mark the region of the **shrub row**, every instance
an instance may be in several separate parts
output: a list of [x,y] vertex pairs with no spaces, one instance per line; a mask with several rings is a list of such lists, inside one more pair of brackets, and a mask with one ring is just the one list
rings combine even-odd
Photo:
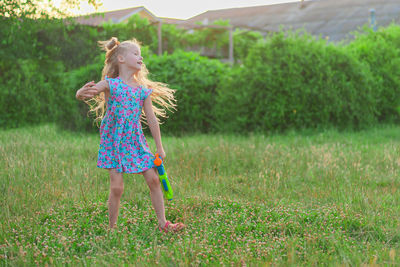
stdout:
[[243,65],[235,67],[230,75],[221,81],[218,92],[217,113],[220,117],[220,121],[231,121],[226,124],[218,124],[214,127],[227,131],[282,131],[289,128],[308,128],[323,127],[356,128],[362,127],[376,123],[378,111],[376,99],[378,92],[374,88],[375,83],[367,65],[359,61],[353,56],[348,54],[343,48],[327,44],[322,40],[317,40],[307,34],[281,33],[274,34],[264,42],[260,42],[252,48]]
[[52,72],[49,72],[45,61],[36,61],[28,59],[21,59],[11,63],[4,61],[0,62],[0,128],[4,128],[17,127],[28,124],[33,124],[52,121],[56,120],[59,114],[59,108],[57,105],[58,94],[62,89],[61,83],[64,81],[62,76],[64,69],[62,62],[51,62]]
[[377,117],[379,121],[391,122],[398,121],[399,117],[400,99],[400,26],[390,25],[390,26],[375,33],[371,29],[366,29],[368,34],[364,34],[356,33],[356,38],[349,45],[345,47],[347,55],[353,55],[361,62],[365,62],[369,67],[373,81],[373,89],[375,93],[377,110],[378,112]]
[[[195,132],[252,132],[281,131],[288,129],[327,127],[350,128],[359,129],[375,123],[385,122],[394,123],[400,121],[400,27],[393,25],[378,31],[360,34],[349,45],[332,45],[303,33],[282,32],[270,35],[264,40],[258,40],[248,46],[245,58],[242,63],[231,67],[216,60],[204,58],[195,53],[178,51],[160,56],[153,55],[145,46],[145,61],[151,73],[151,79],[169,84],[171,88],[177,89],[178,110],[174,113],[169,113],[170,118],[162,126],[163,131],[175,134]],[[57,121],[61,127],[76,130],[96,130],[92,118],[87,118],[87,105],[75,100],[75,93],[86,81],[99,80],[104,60],[104,56],[96,56],[90,64],[71,71],[62,62],[45,57],[38,59],[21,58],[14,62],[2,61],[0,65],[1,76],[0,93],[0,127],[14,127],[28,123],[35,123],[49,121]]]

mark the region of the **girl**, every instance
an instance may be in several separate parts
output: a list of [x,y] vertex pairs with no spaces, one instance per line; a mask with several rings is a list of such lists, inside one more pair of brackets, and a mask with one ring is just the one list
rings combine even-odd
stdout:
[[[159,180],[153,161],[155,157],[150,151],[141,127],[142,107],[149,127],[156,144],[158,154],[163,160],[166,155],[162,145],[159,125],[157,116],[166,117],[165,110],[175,107],[174,90],[167,88],[165,84],[151,81],[147,78],[148,72],[143,62],[139,42],[135,40],[120,42],[114,37],[108,41],[98,42],[106,51],[105,64],[102,73],[102,79],[99,83],[89,82],[77,91],[76,98],[80,100],[85,100],[90,106],[92,111],[96,113],[97,120],[101,120],[100,133],[101,140],[99,150],[97,167],[109,169],[110,179],[110,192],[108,201],[109,219],[109,227],[114,229],[117,220],[121,196],[123,192],[123,173],[142,173],[150,190],[151,200],[157,216],[160,232],[177,231],[186,227],[181,223],[173,224],[165,218],[164,202]],[[157,104],[165,109],[156,108],[152,103],[152,98]]]

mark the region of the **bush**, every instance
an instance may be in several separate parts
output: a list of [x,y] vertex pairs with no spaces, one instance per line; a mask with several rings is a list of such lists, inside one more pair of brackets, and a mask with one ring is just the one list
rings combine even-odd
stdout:
[[152,56],[146,61],[153,80],[163,82],[169,84],[170,88],[176,89],[177,109],[174,113],[168,112],[169,117],[162,127],[163,131],[175,134],[198,132],[207,132],[211,131],[212,122],[216,120],[214,110],[216,99],[216,89],[222,74],[227,71],[227,66],[217,60],[208,59],[200,56],[196,53],[178,51],[170,55],[165,54],[161,56]]
[[129,39],[135,38],[142,43],[150,48],[150,50],[156,52],[158,48],[157,29],[155,25],[151,25],[148,19],[142,18],[138,15],[134,15],[125,23],[113,24],[115,23],[105,23],[98,29],[102,29],[99,33],[98,40],[107,40],[114,36],[118,38],[121,42]]
[[[376,107],[373,92],[373,80],[367,67],[359,62],[353,57],[346,54],[344,50],[314,38],[304,33],[300,34],[290,32],[273,34],[267,41],[261,41],[251,49],[243,65],[235,67],[232,71],[222,82],[218,91],[218,108],[219,122],[215,126],[222,131],[249,132],[282,131],[289,128],[310,128],[335,126],[341,128],[358,128],[375,123]],[[228,121],[232,123],[221,123]]]
[[100,80],[104,60],[104,56],[97,58],[95,63],[88,65],[67,73],[64,73],[62,87],[60,87],[60,91],[59,104],[61,108],[58,118],[57,123],[61,128],[78,131],[88,131],[93,132],[97,131],[97,127],[94,121],[95,116],[89,114],[89,107],[85,102],[77,100],[75,96],[78,89],[88,82],[92,80],[96,82]]
[[[57,116],[58,107],[56,101],[58,86],[62,80],[61,74],[63,73],[63,64],[59,62],[38,61],[29,59],[21,59],[14,62],[0,62],[0,71],[2,74],[0,77],[0,128],[7,128],[18,127],[23,125],[54,121]],[[52,68],[52,72],[45,71],[50,67]]]
[[258,32],[244,30],[236,29],[234,33],[234,56],[235,62],[240,62],[244,60],[247,56],[251,47],[257,43],[259,41],[263,39],[263,36]]
[[14,61],[18,59],[31,59],[35,61],[53,61],[62,62],[66,70],[70,70],[82,66],[89,64],[101,53],[97,46],[97,40],[99,40],[99,34],[97,28],[69,23],[66,25],[63,21],[55,19],[39,19],[35,20],[26,18],[20,20],[13,18],[2,18],[0,21],[0,34],[7,37],[0,42],[0,56],[5,61]]
[[375,84],[376,98],[379,115],[379,121],[392,123],[400,121],[400,113],[397,111],[400,106],[400,26],[392,25],[386,28],[382,28],[375,32],[370,29],[366,28],[363,33],[357,33],[355,39],[346,47],[348,54],[352,54],[361,61],[365,62],[369,65]]
[[[368,30],[364,33],[356,34],[356,38],[347,45],[332,45],[303,33],[299,34],[282,32],[271,35],[265,42],[259,33],[236,30],[234,34],[235,50],[235,59],[243,64],[231,68],[216,60],[211,60],[194,53],[187,53],[177,50],[201,44],[219,50],[221,58],[228,49],[228,32],[224,29],[202,29],[190,34],[171,25],[163,25],[164,50],[171,54],[145,56],[145,60],[150,71],[152,79],[166,83],[177,90],[178,110],[174,113],[169,113],[169,118],[162,127],[163,131],[175,134],[195,132],[226,131],[230,132],[267,131],[281,131],[292,128],[336,127],[358,129],[377,122],[400,122],[400,26],[392,25],[375,32]],[[88,106],[75,100],[75,91],[88,81],[100,79],[104,59],[96,41],[109,39],[113,35],[123,40],[135,37],[144,43],[143,52],[148,53],[157,51],[156,27],[138,16],[134,16],[125,24],[105,24],[100,27],[85,26],[59,20],[0,17],[0,35],[5,36],[0,44],[0,82],[0,127],[5,128],[57,120],[63,128],[96,131],[92,118],[87,117]],[[220,25],[228,25],[223,20]]]

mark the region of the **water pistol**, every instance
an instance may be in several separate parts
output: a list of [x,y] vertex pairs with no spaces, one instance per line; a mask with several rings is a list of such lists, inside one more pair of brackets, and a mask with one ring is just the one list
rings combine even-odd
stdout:
[[160,158],[158,153],[156,153],[155,156],[154,164],[155,164],[158,171],[162,189],[167,200],[172,200],[173,198],[173,191],[168,179],[167,173],[166,172],[161,158]]

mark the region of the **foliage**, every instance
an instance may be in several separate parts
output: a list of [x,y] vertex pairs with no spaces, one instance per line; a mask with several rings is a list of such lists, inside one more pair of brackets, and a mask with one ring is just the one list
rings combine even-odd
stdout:
[[[186,41],[186,48],[191,50],[198,51],[202,54],[208,55],[220,59],[229,59],[229,31],[230,23],[226,20],[217,20],[212,23],[208,29],[206,25],[201,24],[198,26],[205,26],[193,29],[182,40]],[[246,57],[249,50],[258,40],[263,39],[263,35],[259,32],[235,28],[233,31],[234,58],[236,62],[240,62]],[[216,26],[221,26],[221,28],[212,28]]]
[[54,62],[59,61],[66,66],[66,71],[91,63],[100,52],[97,48],[98,34],[96,28],[73,24],[66,24],[66,21],[55,19],[50,20],[46,19],[40,19],[34,20],[26,18],[22,20],[11,18],[0,19],[0,34],[5,37],[0,44],[0,56],[6,61],[12,62],[17,59],[30,59],[38,61],[44,60],[47,62],[53,61]]
[[376,33],[367,28],[362,33],[356,33],[356,38],[346,48],[348,52],[355,55],[359,60],[368,64],[374,81],[374,89],[377,93],[376,96],[377,106],[379,110],[378,120],[382,122],[400,122],[400,114],[396,112],[400,105],[400,27],[394,24],[384,28],[380,28]]
[[[74,123],[67,120],[59,124],[71,129],[93,129],[92,123],[87,119],[85,105],[75,103],[74,92],[88,80],[99,80],[102,63],[101,56],[103,52],[97,47],[97,41],[116,36],[121,40],[136,38],[143,43],[146,61],[154,80],[160,80],[177,89],[178,109],[165,123],[164,130],[172,133],[222,131],[234,132],[271,131],[283,131],[287,129],[309,127],[313,128],[324,127],[353,128],[358,129],[377,122],[400,122],[400,116],[400,58],[400,27],[395,25],[381,29],[377,32],[366,31],[347,45],[332,45],[303,33],[277,33],[263,38],[260,33],[241,30],[234,30],[234,44],[236,64],[232,68],[194,53],[184,53],[179,51],[198,46],[214,49],[220,59],[227,57],[229,35],[226,29],[198,29],[191,33],[171,25],[162,25],[164,55],[155,56],[158,50],[157,25],[135,15],[126,23],[114,24],[106,23],[98,27],[79,25],[70,20],[17,18],[12,16],[0,18],[0,35],[5,36],[0,43],[1,96],[0,127],[5,128],[54,120],[58,118],[69,118],[68,112],[77,113],[69,119],[84,115],[81,121]],[[216,25],[229,26],[228,21],[218,21]],[[63,109],[62,103],[67,103],[68,109]],[[29,94],[24,88],[30,88]]]
[[163,131],[178,134],[192,132],[209,132],[213,121],[217,119],[213,112],[216,101],[216,88],[219,82],[222,73],[227,70],[227,66],[217,60],[211,60],[200,56],[196,53],[178,51],[170,55],[165,53],[161,56],[152,56],[147,61],[148,66],[152,79],[158,81],[166,83],[172,88],[177,90],[175,95],[177,100],[178,110],[173,113],[169,113],[169,118],[163,127]]
[[234,52],[234,56],[235,62],[239,62],[244,61],[244,60],[247,56],[251,47],[255,45],[259,41],[263,39],[263,35],[259,32],[246,30],[236,29],[234,32],[233,40]]
[[162,51],[167,53],[170,54],[177,50],[183,50],[188,48],[189,44],[187,31],[185,29],[179,28],[174,25],[168,24],[162,24]]
[[229,21],[221,20],[217,20],[210,25],[211,27],[199,23],[197,28],[191,29],[189,34],[187,35],[186,39],[188,43],[188,47],[190,50],[199,51],[203,54],[208,55],[212,55],[218,58],[228,58],[227,52],[229,45]]
[[256,131],[280,131],[290,128],[312,128],[319,127],[360,128],[375,122],[376,110],[376,104],[374,100],[373,81],[367,67],[353,57],[346,54],[344,50],[333,45],[329,45],[306,34],[288,33],[281,32],[273,34],[265,41],[261,41],[252,47],[243,65],[237,66],[223,79],[218,91],[218,113],[224,121],[232,122],[224,124],[218,123],[217,127],[224,130],[241,132]]
[[[92,50],[97,50],[95,33],[94,29],[77,25],[66,25],[60,20],[54,20],[42,19],[34,20],[27,18],[22,19],[10,18],[2,18],[0,24],[6,27],[0,27],[0,34],[7,37],[0,42],[0,56],[2,60],[0,64],[0,96],[2,104],[0,108],[0,128],[16,127],[27,124],[54,121],[58,116],[60,109],[64,105],[58,106],[59,97],[63,95],[64,73],[78,66],[85,65],[92,61],[95,54]],[[76,35],[82,35],[82,38],[71,38],[70,32],[75,32]]]
[[[59,108],[56,103],[59,87],[58,87],[62,81],[63,65],[60,63],[42,60],[43,61],[37,61],[30,59],[20,59],[13,62],[0,62],[0,73],[4,73],[0,77],[0,127],[5,128],[16,127],[24,125],[45,122],[54,121],[57,116],[57,112]],[[51,72],[47,71],[51,68]]]
[[128,19],[127,23],[122,23],[116,24],[109,22],[102,24],[102,31],[100,34],[102,40],[107,40],[114,36],[118,38],[120,41],[129,40],[135,38],[147,46],[153,51],[157,51],[158,46],[157,31],[156,25],[151,25],[148,19],[142,18],[137,14]]
[[96,58],[96,63],[90,64],[73,71],[64,74],[63,77],[62,92],[59,96],[59,104],[62,108],[59,113],[57,123],[61,128],[78,131],[96,131],[96,126],[94,122],[94,114],[89,114],[89,109],[87,104],[81,101],[78,101],[75,97],[76,91],[86,83],[90,81],[98,82],[100,79],[104,60],[104,56]]
[[0,6],[0,17],[5,18],[17,18],[21,19],[26,18],[36,18],[34,19],[42,18],[59,17],[64,16],[69,14],[69,9],[77,8],[82,2],[86,2],[90,5],[97,9],[101,4],[99,0],[65,0],[57,1],[58,5],[52,1],[40,0],[26,0],[22,1],[18,0],[2,0],[2,4]]

